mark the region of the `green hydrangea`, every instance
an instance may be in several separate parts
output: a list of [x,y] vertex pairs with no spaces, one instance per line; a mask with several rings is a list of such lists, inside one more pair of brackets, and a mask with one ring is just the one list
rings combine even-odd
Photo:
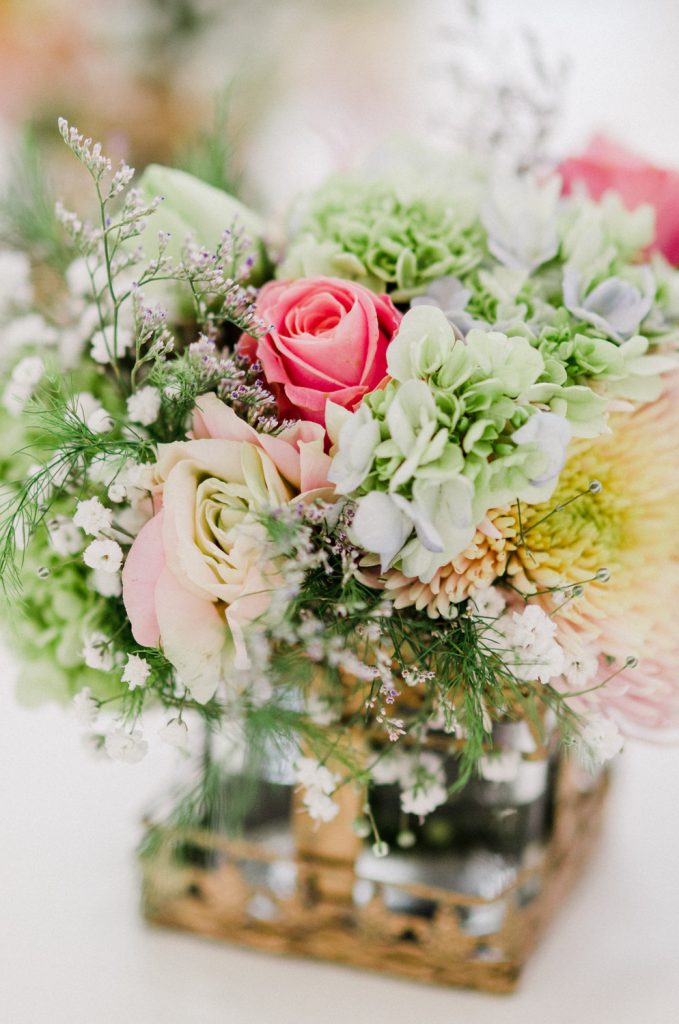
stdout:
[[562,385],[549,381],[543,356],[527,339],[473,329],[460,341],[441,310],[423,304],[407,313],[388,351],[389,385],[368,395],[355,414],[329,406],[327,424],[338,446],[329,477],[339,492],[358,499],[353,532],[358,545],[381,556],[383,569],[396,563],[406,575],[428,580],[467,546],[488,511],[518,499],[534,504],[548,498],[557,481],[572,433],[590,437],[604,429],[605,401],[586,387]]
[[395,301],[405,301],[425,288],[428,283],[446,275],[466,275],[480,264],[485,255],[484,234],[474,207],[468,208],[451,197],[400,194],[390,184],[352,179],[333,180],[313,196],[294,229],[285,259],[277,271],[281,278],[322,275],[343,277],[359,282],[377,291],[388,291]]
[[[90,572],[77,555],[67,559],[58,555],[50,545],[47,530],[41,527],[34,535],[25,553],[21,576],[21,599],[15,613],[6,620],[4,632],[9,645],[21,655],[22,666],[17,685],[18,697],[22,702],[35,705],[51,700],[64,702],[85,686],[90,687],[94,696],[104,700],[120,690],[120,682],[114,674],[89,669],[83,662],[82,649],[87,634],[99,630],[109,635],[114,632],[121,615],[118,601],[102,597],[93,590]],[[66,515],[74,510],[62,504],[61,508]],[[60,514],[58,507],[51,511],[51,515]]]
[[[5,614],[3,633],[7,641],[21,656],[22,668],[17,687],[20,700],[34,705],[49,700],[64,701],[87,685],[95,695],[103,699],[119,688],[119,682],[105,673],[88,669],[83,662],[82,651],[85,633],[100,629],[108,634],[114,630],[120,617],[119,602],[101,597],[93,589],[91,575],[78,554],[68,557],[59,556],[50,544],[47,530],[43,527],[36,531],[23,554],[20,598],[17,606],[10,606]],[[11,415],[0,405],[0,479],[5,490],[25,478],[32,464],[40,460],[40,418],[28,410],[21,416]],[[74,393],[87,391],[117,418],[122,416],[121,400],[110,381],[94,367],[82,366],[71,374]],[[50,509],[50,517],[74,515],[74,499],[62,498]],[[37,570],[48,571],[48,579],[42,579]]]

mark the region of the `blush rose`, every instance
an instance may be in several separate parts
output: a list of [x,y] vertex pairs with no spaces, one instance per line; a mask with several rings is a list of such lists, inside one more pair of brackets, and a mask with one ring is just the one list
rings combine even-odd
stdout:
[[386,351],[402,316],[386,295],[377,295],[358,283],[332,278],[319,277],[270,282],[261,289],[257,302],[257,313],[271,328],[258,342],[246,335],[241,339],[240,351],[252,359],[256,358],[261,362],[265,379],[276,388],[282,414],[324,424],[327,399],[338,405],[352,410],[367,393],[377,388],[386,376]]
[[326,478],[330,460],[323,450],[324,438],[322,427],[307,422],[293,425],[274,436],[259,434],[214,395],[202,396],[194,417],[193,440],[159,446],[159,460],[152,469],[149,483],[157,512],[136,536],[123,569],[123,599],[135,640],[144,647],[161,647],[196,700],[205,701],[213,695],[223,675],[230,637],[234,645],[236,667],[248,667],[242,627],[266,611],[272,590],[282,583],[278,565],[266,553],[266,535],[257,513],[295,501],[311,501],[318,497],[331,497]]

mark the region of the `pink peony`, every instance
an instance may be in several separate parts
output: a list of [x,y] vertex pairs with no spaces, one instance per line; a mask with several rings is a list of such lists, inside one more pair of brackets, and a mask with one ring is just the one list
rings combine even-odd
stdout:
[[194,415],[194,440],[161,445],[152,483],[156,513],[142,529],[131,547],[123,572],[123,598],[135,640],[144,647],[161,647],[196,700],[210,699],[223,675],[229,637],[234,641],[237,668],[247,666],[242,627],[262,614],[268,606],[272,590],[283,583],[276,561],[266,554],[266,534],[256,514],[295,500],[311,500],[328,487],[326,474],[331,459],[323,452],[324,432],[317,424],[299,423],[274,436],[259,434],[212,394],[203,396]]
[[248,336],[243,336],[239,348],[245,355],[260,359],[267,382],[277,385],[282,413],[324,424],[326,399],[352,410],[367,393],[377,388],[386,376],[386,351],[401,319],[401,315],[386,295],[377,295],[362,285],[344,280],[320,277],[267,283],[261,290],[257,302],[257,313],[272,328],[258,343]]
[[613,190],[618,192],[627,208],[631,210],[645,203],[653,205],[656,215],[656,239],[653,248],[659,250],[674,265],[679,265],[679,172],[655,167],[635,154],[601,136],[597,136],[592,140],[585,153],[580,157],[569,158],[558,168],[563,178],[565,192],[569,193],[578,182],[584,183],[593,199],[599,199],[606,191]]

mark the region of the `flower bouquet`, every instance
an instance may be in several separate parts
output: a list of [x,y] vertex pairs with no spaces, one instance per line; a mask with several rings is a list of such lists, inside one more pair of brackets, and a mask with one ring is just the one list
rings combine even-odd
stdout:
[[456,161],[429,181],[421,176],[340,176],[301,200],[278,232],[236,200],[178,170],[149,166],[135,188],[126,164],[114,171],[101,149],[62,121],[60,134],[92,183],[94,219],[57,207],[74,259],[42,289],[21,254],[3,252],[4,436],[0,563],[5,591],[23,597],[13,634],[24,659],[23,695],[70,698],[94,748],[129,764],[145,758],[151,730],[183,752],[192,777],[150,821],[142,852],[149,917],[276,950],[292,950],[437,980],[501,989],[511,987],[530,947],[576,873],[591,843],[606,781],[602,766],[623,747],[623,736],[670,734],[679,724],[679,641],[672,617],[677,581],[679,275],[656,246],[652,206],[625,204],[614,191],[592,199],[573,174],[500,174]]

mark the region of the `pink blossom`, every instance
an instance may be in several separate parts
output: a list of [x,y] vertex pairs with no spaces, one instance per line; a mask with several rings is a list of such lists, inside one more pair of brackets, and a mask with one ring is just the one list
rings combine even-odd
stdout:
[[593,199],[598,199],[607,191],[612,190],[619,193],[626,207],[631,210],[646,202],[654,207],[656,215],[656,239],[652,248],[660,250],[672,265],[679,265],[679,172],[657,167],[630,151],[601,136],[596,136],[590,143],[584,154],[579,157],[571,157],[562,163],[559,169],[563,179],[565,192],[570,193],[578,182],[583,182]]
[[255,355],[261,361],[265,377],[269,383],[277,386],[281,412],[324,424],[326,400],[330,399],[336,404],[352,410],[367,393],[377,388],[386,376],[386,351],[402,317],[387,295],[377,295],[362,285],[346,280],[319,277],[289,281],[270,282],[260,290],[257,305],[257,315],[272,327],[256,345],[250,336],[242,337],[239,350],[251,359]]

